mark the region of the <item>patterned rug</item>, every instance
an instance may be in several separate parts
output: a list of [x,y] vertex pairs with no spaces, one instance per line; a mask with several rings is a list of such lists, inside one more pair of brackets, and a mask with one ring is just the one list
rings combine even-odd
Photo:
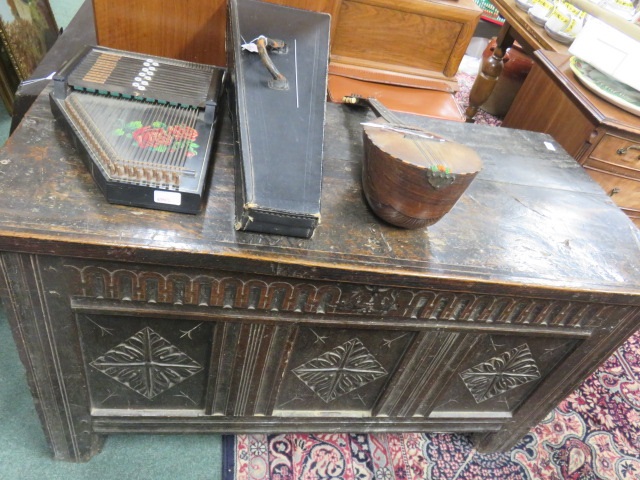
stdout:
[[[300,479],[363,480],[415,480],[419,479],[448,480],[494,479],[499,480],[587,480],[640,479],[640,330],[629,339],[576,390],[525,436],[511,451],[497,454],[482,454],[477,452],[468,436],[456,434],[318,434],[240,435],[223,437],[225,480],[296,480]],[[474,76],[457,75],[461,88],[456,97],[465,108]],[[476,115],[476,123],[500,126],[500,120],[481,110]]]

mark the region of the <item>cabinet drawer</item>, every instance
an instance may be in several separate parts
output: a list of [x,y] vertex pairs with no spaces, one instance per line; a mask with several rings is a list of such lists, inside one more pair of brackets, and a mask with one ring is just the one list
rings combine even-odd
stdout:
[[585,164],[585,168],[589,175],[599,184],[618,206],[626,210],[631,210],[640,211],[640,182],[634,178],[627,177],[622,175],[594,168],[592,163],[589,165]]
[[596,146],[584,165],[592,165],[597,168],[609,171],[630,177],[640,179],[640,138],[634,140],[609,134],[606,134]]

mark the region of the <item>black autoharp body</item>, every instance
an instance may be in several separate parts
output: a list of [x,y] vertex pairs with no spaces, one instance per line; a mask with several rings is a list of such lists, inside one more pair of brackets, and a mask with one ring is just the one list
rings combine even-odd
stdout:
[[64,66],[54,78],[54,89],[50,96],[52,111],[69,129],[88,169],[109,202],[113,203],[187,213],[197,213],[201,208],[207,187],[209,166],[215,132],[219,101],[226,75],[226,68],[158,57],[90,45]]

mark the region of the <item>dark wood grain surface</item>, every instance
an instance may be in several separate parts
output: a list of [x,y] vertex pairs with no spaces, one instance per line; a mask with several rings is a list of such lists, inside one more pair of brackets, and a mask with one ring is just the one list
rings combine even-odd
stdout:
[[71,146],[71,141],[53,122],[45,92],[3,151],[0,166],[0,187],[5,193],[0,204],[0,249],[7,250],[158,263],[168,261],[176,264],[259,270],[301,277],[308,275],[331,278],[353,271],[353,280],[367,282],[374,277],[387,282],[417,285],[445,282],[458,283],[499,284],[505,288],[516,287],[573,289],[595,295],[599,292],[627,292],[635,304],[640,286],[638,232],[569,155],[546,148],[545,142],[561,149],[550,137],[528,132],[420,119],[422,126],[476,148],[485,166],[464,196],[442,221],[423,230],[407,231],[383,224],[367,210],[359,184],[362,143],[358,126],[365,113],[349,111],[348,107],[327,105],[327,117],[321,225],[311,240],[235,232],[234,219],[231,134],[225,114],[218,145],[210,195],[205,211],[193,216],[111,205],[106,203]]
[[640,118],[610,103],[588,90],[578,79],[570,67],[570,55],[540,50],[535,53],[535,64],[504,120],[503,126],[547,133],[553,136],[587,171],[593,179],[597,181],[618,206],[633,220],[636,226],[640,225],[640,167],[637,154],[640,143]]

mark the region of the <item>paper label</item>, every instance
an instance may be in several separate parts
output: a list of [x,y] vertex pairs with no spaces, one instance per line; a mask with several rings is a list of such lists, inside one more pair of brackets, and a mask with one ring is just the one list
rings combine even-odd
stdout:
[[570,3],[565,1],[562,5],[574,15],[578,16],[584,12],[576,7]]
[[569,22],[569,18],[567,17],[557,10],[554,10],[553,14],[552,15],[559,20],[564,24],[570,23]]
[[533,3],[536,4],[541,5],[547,9],[550,10],[554,7],[553,3],[550,2],[546,0],[533,0]]
[[168,204],[177,206],[181,205],[181,193],[177,192],[168,191],[160,190],[154,190],[154,202],[157,203]]
[[258,49],[256,44],[252,43],[244,43],[246,44],[242,44],[241,47],[242,49],[253,53],[258,53]]

